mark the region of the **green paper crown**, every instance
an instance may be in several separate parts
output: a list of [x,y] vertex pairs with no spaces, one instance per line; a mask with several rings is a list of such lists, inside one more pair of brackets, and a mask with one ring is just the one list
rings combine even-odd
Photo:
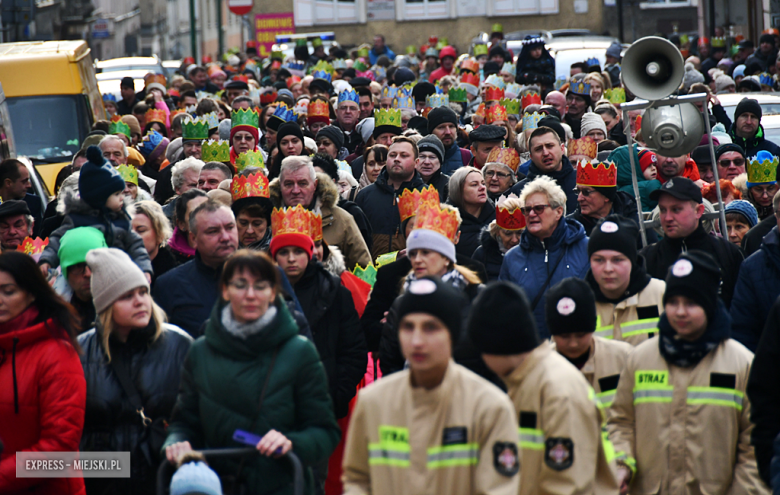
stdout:
[[202,144],[201,160],[205,162],[219,162],[226,163],[230,161],[230,146],[228,141],[220,140],[221,141],[210,140]]
[[295,45],[296,47],[303,46],[307,46],[307,40],[304,38],[298,38],[300,39],[296,39]]
[[377,270],[373,264],[369,264],[364,270],[360,265],[356,265],[352,273],[360,279],[368,283],[372,287],[374,286],[376,279],[377,274]]
[[507,114],[514,115],[519,115],[521,111],[521,104],[520,100],[514,99],[509,99],[505,98],[500,100],[499,103],[500,105],[505,107],[507,111]]
[[319,60],[315,65],[310,68],[310,74],[318,71],[323,71],[328,73],[332,75],[331,76],[335,74],[335,70],[333,65],[323,60]]
[[253,109],[243,109],[235,110],[231,113],[231,129],[240,125],[244,125],[259,128],[259,114]]
[[109,125],[109,134],[113,135],[122,134],[129,138],[127,139],[132,139],[131,132],[129,125],[121,121],[113,122]]
[[776,173],[778,165],[778,157],[774,157],[771,161],[766,159],[761,162],[754,160],[749,161],[747,169],[747,182],[753,184],[776,182]]
[[467,93],[465,89],[459,88],[451,88],[448,93],[450,102],[461,103],[467,101]]
[[353,64],[353,68],[357,71],[361,72],[365,72],[368,68],[368,67],[362,60],[358,60]]
[[315,48],[323,46],[323,43],[322,38],[318,37],[314,37],[316,38],[312,39],[312,46]]
[[375,110],[375,127],[386,126],[392,126],[396,127],[401,128],[402,124],[401,111],[397,109],[382,109],[378,110]]
[[492,33],[503,33],[503,28],[502,24],[498,23],[496,23],[492,25],[491,30]]
[[271,59],[276,59],[283,60],[284,56],[283,52],[278,50],[273,50],[271,53]]
[[711,41],[711,46],[713,47],[717,47],[721,48],[726,46],[726,42],[725,38],[721,37],[713,37]]
[[486,44],[478,44],[474,46],[474,56],[479,57],[477,56],[487,55],[488,53],[488,48]]
[[375,261],[375,265],[377,269],[383,266],[392,262],[396,261],[398,254],[398,250],[393,252],[384,254],[377,257]]
[[182,140],[203,140],[208,139],[209,123],[204,119],[197,118],[193,119],[186,119],[182,124]]
[[369,49],[366,47],[361,47],[358,51],[358,57],[369,57]]
[[250,150],[239,155],[236,159],[235,164],[236,168],[239,173],[245,169],[249,167],[254,167],[258,168],[265,169],[264,161],[263,157],[262,152],[258,151],[254,151]]
[[624,88],[615,88],[611,89],[605,89],[605,96],[611,103],[615,104],[626,103],[626,94]]

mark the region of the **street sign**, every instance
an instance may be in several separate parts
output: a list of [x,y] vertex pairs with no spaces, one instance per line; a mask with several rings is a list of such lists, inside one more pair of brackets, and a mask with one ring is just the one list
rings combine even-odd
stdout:
[[227,0],[229,10],[234,14],[240,16],[248,14],[252,10],[253,4],[253,0]]
[[92,39],[102,39],[109,38],[111,33],[111,28],[109,20],[105,19],[98,19],[93,22],[92,27]]

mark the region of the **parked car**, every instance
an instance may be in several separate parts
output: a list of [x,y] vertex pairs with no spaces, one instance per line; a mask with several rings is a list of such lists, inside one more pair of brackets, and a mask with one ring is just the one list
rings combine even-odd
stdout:
[[732,93],[728,94],[722,94],[716,95],[731,120],[733,121],[734,113],[739,102],[745,97],[757,100],[761,106],[763,115],[762,124],[766,130],[767,120],[765,117],[775,115],[780,115],[780,93]]
[[162,63],[166,78],[169,82],[172,77],[176,75],[177,71],[181,68],[182,60],[165,60]]
[[147,73],[151,72],[157,74],[165,74],[163,66],[158,57],[155,56],[151,57],[126,57],[95,61],[96,73],[115,72],[123,72],[137,70]]
[[776,114],[762,116],[761,124],[764,129],[764,138],[776,144],[780,145],[780,113]]
[[101,94],[113,94],[118,100],[122,99],[120,88],[121,80],[125,77],[132,77],[134,81],[134,86],[136,93],[144,89],[145,84],[143,78],[149,72],[145,70],[129,70],[125,71],[113,71],[96,74],[99,89]]
[[316,37],[320,37],[323,41],[323,46],[327,54],[332,46],[338,44],[335,40],[335,32],[320,32],[316,33],[290,34],[276,35],[276,42],[271,49],[274,51],[279,51],[283,52],[285,61],[289,57],[293,57],[297,39],[307,39],[307,45],[311,54],[314,49],[311,40]]

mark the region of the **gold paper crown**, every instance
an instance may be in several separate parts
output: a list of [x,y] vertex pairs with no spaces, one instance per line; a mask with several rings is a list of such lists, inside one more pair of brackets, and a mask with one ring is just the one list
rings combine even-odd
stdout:
[[377,271],[376,267],[371,263],[364,269],[360,265],[356,265],[352,273],[357,277],[362,280],[368,283],[372,288],[376,281]]
[[375,111],[375,127],[386,126],[391,126],[401,128],[402,124],[401,111],[400,109],[380,109]]
[[596,158],[598,151],[598,145],[591,137],[584,137],[583,138],[570,140],[568,144],[568,156],[581,155],[586,156],[592,159]]
[[615,104],[626,103],[626,94],[624,88],[615,88],[611,89],[605,89],[605,96],[611,103]]
[[774,157],[771,161],[766,159],[760,162],[757,160],[753,160],[749,161],[747,169],[747,182],[757,184],[775,182],[776,180],[776,173],[778,165],[778,157]]
[[500,163],[509,167],[512,171],[516,172],[520,163],[520,158],[518,152],[513,148],[507,148],[495,147],[490,152],[486,160],[486,163]]
[[486,121],[488,124],[492,124],[494,122],[507,120],[507,112],[506,108],[500,105],[494,105],[487,110]]
[[490,101],[499,101],[505,97],[505,93],[503,89],[492,86],[486,88],[485,95],[485,101],[489,102]]
[[504,204],[506,200],[511,198],[515,199],[519,198],[515,194],[511,194],[508,196],[501,196],[496,203],[496,222],[499,227],[505,230],[514,231],[521,230],[526,227],[526,220],[520,208],[515,208],[510,211]]
[[535,104],[542,104],[541,96],[536,92],[528,92],[521,97],[521,105],[523,109],[530,105]]
[[316,212],[310,211],[310,221],[311,237],[315,242],[323,240],[323,233],[322,216],[321,212]]
[[138,171],[134,166],[130,166],[123,164],[117,168],[117,171],[125,182],[129,182],[138,186]]
[[234,202],[240,199],[256,197],[259,198],[270,198],[269,182],[267,177],[262,173],[254,173],[247,177],[236,175],[231,183],[231,195]]
[[506,109],[507,114],[519,115],[521,110],[521,104],[520,100],[504,98],[498,102],[502,106]]
[[242,153],[236,158],[235,163],[236,168],[239,173],[248,167],[255,167],[263,169],[265,168],[263,156],[261,151],[248,150],[249,151]]
[[588,161],[582,160],[577,165],[576,183],[578,186],[597,187],[615,187],[617,183],[617,167],[614,162],[608,162]]
[[165,112],[162,110],[154,109],[150,109],[145,113],[144,118],[147,125],[152,122],[156,122],[165,125]]
[[322,100],[313,100],[308,104],[307,118],[310,119],[316,117],[323,117],[329,119],[330,117],[330,113],[328,103]]
[[291,208],[274,208],[271,215],[272,231],[272,236],[284,234],[303,234],[311,237],[311,225],[310,212],[300,204]]
[[440,198],[438,193],[434,186],[430,185],[420,190],[413,190],[405,189],[402,194],[398,197],[397,201],[401,222],[415,215],[423,204],[439,204]]
[[186,118],[182,124],[182,140],[203,140],[208,139],[208,124],[204,119],[198,118],[192,119]]
[[486,116],[486,109],[484,101],[483,103],[480,103],[475,111],[475,115],[485,118]]
[[205,162],[220,162],[225,163],[230,161],[230,146],[228,141],[224,140],[214,141],[216,140],[209,140],[202,144],[201,159]]
[[165,76],[161,74],[150,74],[145,77],[145,87],[148,87],[150,84],[155,83],[160,84],[164,89],[167,85],[167,82]]
[[571,85],[569,91],[570,93],[583,96],[590,96],[590,84],[585,82],[581,80]]
[[426,203],[421,205],[416,215],[414,230],[423,229],[433,231],[445,236],[454,243],[459,227],[459,223],[456,210],[446,209],[442,209],[438,202],[434,204]]
[[34,238],[29,237],[25,237],[22,243],[17,247],[17,251],[19,251],[31,256],[41,255],[49,243],[49,238],[42,239],[38,237]]

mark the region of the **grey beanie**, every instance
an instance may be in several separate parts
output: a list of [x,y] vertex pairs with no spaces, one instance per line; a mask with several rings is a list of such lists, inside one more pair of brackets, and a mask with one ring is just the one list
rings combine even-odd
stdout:
[[440,139],[434,134],[429,134],[431,135],[426,136],[419,140],[417,144],[419,152],[427,151],[436,154],[439,160],[440,164],[443,164],[445,151],[444,146]]
[[717,95],[725,90],[730,86],[736,86],[735,81],[729,76],[724,74],[719,76],[715,79],[715,91]]
[[229,141],[230,137],[231,123],[231,119],[223,119],[219,124],[218,129],[219,135],[219,139],[225,141]]
[[696,70],[692,63],[686,63],[685,66],[685,70],[684,74],[683,85],[687,92],[693,84],[700,83],[704,83],[705,79],[701,72]]
[[608,134],[606,126],[600,114],[594,113],[589,113],[584,114],[581,119],[581,136],[584,137],[588,134],[587,133],[593,130],[601,130],[604,134],[605,138],[607,138]]
[[139,287],[150,288],[144,274],[141,270],[124,251],[114,248],[98,248],[88,252],[86,258],[87,264],[92,272],[91,283],[91,290],[96,313],[100,314],[124,294]]
[[445,236],[435,231],[424,229],[413,229],[406,242],[407,253],[417,249],[427,249],[436,252],[449,259],[454,263],[457,263],[456,252],[454,243]]
[[171,141],[166,149],[165,155],[167,160],[171,163],[174,163],[176,156],[179,151],[183,150],[183,141],[181,137],[179,137]]

